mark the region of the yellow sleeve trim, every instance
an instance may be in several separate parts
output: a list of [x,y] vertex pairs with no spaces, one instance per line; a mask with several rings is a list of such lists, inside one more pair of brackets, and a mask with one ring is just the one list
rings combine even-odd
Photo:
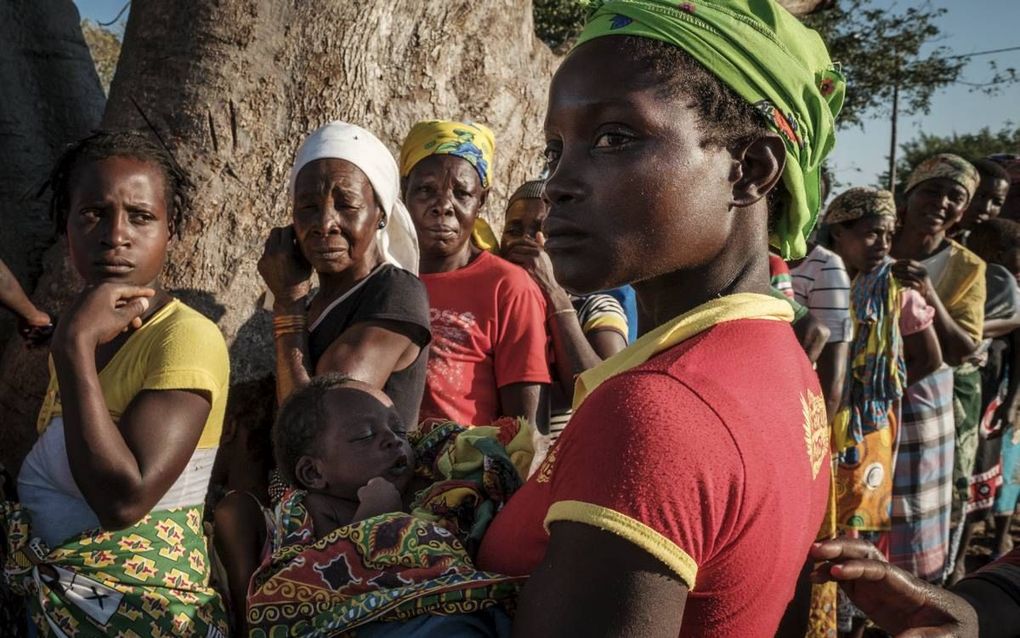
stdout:
[[627,324],[625,319],[617,316],[609,315],[601,315],[589,320],[581,329],[586,334],[593,331],[607,329],[613,330],[627,337]]
[[682,579],[690,591],[694,590],[698,568],[697,563],[682,549],[672,541],[650,527],[628,516],[607,508],[580,501],[568,500],[554,503],[550,508],[545,518],[544,525],[547,531],[551,522],[562,521],[582,523],[616,534],[643,549],[664,563]]

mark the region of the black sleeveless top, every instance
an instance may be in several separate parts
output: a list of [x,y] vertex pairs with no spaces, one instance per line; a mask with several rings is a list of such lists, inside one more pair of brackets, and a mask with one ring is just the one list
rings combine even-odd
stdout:
[[431,339],[429,324],[429,302],[425,285],[413,274],[390,264],[383,264],[358,285],[340,302],[329,310],[319,319],[309,335],[309,347],[313,371],[321,357],[335,340],[354,324],[386,321],[386,327],[407,337],[421,349],[417,359],[406,369],[392,373],[382,390],[391,398],[407,429],[414,430],[418,424],[418,415],[425,384],[428,356],[427,346]]

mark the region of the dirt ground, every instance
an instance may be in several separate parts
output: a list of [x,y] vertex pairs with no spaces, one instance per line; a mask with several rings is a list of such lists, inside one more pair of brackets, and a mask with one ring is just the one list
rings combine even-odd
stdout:
[[[966,557],[967,569],[968,573],[975,571],[990,563],[991,555],[994,550],[994,529],[986,523],[981,523],[976,530]],[[1020,517],[1014,516],[1010,530],[1014,545],[1020,546]]]

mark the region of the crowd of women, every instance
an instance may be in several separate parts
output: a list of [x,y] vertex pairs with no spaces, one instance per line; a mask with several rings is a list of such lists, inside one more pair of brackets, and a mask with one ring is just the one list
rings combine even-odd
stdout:
[[[4,635],[101,636],[836,636],[877,624],[894,633],[924,627],[934,635],[1008,636],[1020,625],[1020,561],[1007,533],[1020,491],[1020,332],[1020,159],[938,155],[917,166],[900,195],[863,187],[836,194],[827,207],[822,168],[847,86],[819,37],[771,0],[613,0],[599,5],[552,80],[545,126],[545,174],[498,203],[490,195],[498,151],[492,130],[476,122],[428,120],[410,126],[396,157],[373,133],[353,123],[328,122],[302,140],[290,171],[291,223],[271,230],[257,264],[271,305],[278,411],[271,438],[273,471],[241,457],[265,477],[210,504],[206,496],[222,433],[230,377],[227,349],[216,325],[160,287],[160,275],[188,214],[187,179],[168,150],[141,131],[101,131],[74,143],[51,173],[52,216],[85,287],[58,320],[35,308],[3,269],[3,304],[20,316],[24,339],[50,349],[50,381],[38,418],[39,437],[14,480],[0,481],[3,581],[0,597]],[[966,558],[972,532],[992,513],[1000,562],[969,575]],[[505,212],[500,238],[479,214],[486,208]]]

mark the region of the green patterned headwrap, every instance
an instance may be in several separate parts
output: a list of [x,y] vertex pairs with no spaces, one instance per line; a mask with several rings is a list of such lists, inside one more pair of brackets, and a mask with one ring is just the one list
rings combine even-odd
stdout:
[[611,35],[627,35],[658,40],[681,48],[762,113],[769,127],[782,136],[788,152],[782,180],[786,190],[771,241],[786,260],[805,256],[808,236],[816,220],[821,202],[821,163],[834,146],[834,119],[844,102],[845,80],[832,63],[821,37],[772,0],[706,0],[687,2],[667,2],[663,0],[607,0],[593,12],[577,41],[578,46],[595,38]]

